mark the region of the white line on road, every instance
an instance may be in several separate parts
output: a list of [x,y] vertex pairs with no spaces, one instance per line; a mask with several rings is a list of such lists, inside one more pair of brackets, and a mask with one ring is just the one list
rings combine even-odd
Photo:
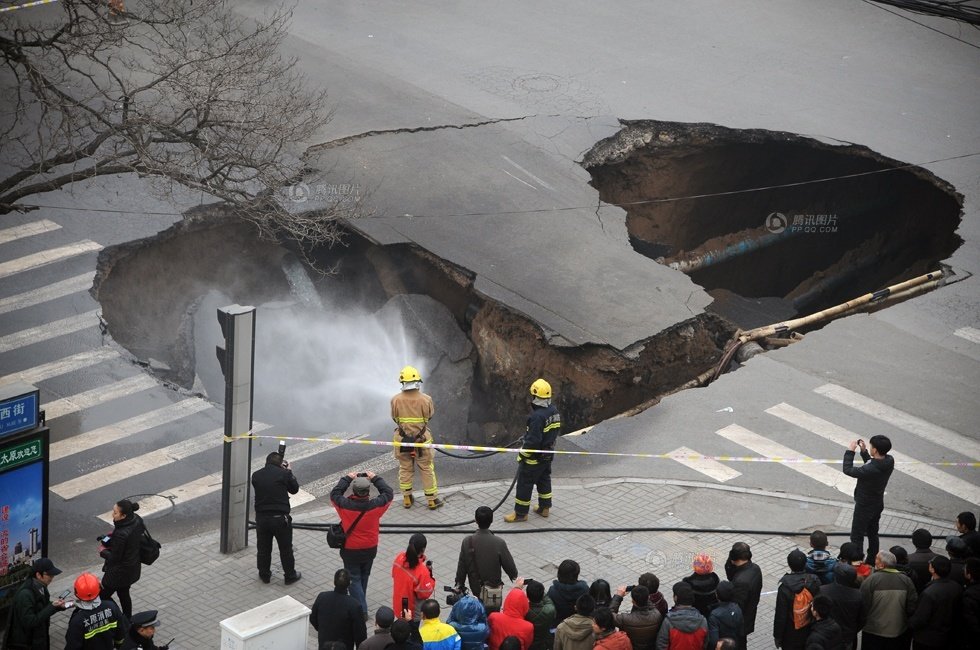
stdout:
[[957,432],[944,428],[835,384],[826,384],[815,389],[815,392],[839,403],[864,413],[957,453],[962,454],[975,461],[980,461],[980,442],[975,441]]
[[153,377],[141,373],[107,385],[49,402],[44,407],[47,421],[115,399],[133,394],[160,385]]
[[37,290],[31,291],[0,299],[0,314],[9,312],[32,306],[86,290],[92,286],[94,273],[86,273],[48,285]]
[[177,420],[212,407],[207,401],[197,398],[188,398],[176,403],[126,419],[120,422],[76,435],[67,439],[51,443],[49,456],[52,461],[67,457],[101,445],[110,443],[159,425]]
[[13,333],[0,337],[0,354],[25,346],[44,341],[98,325],[98,309],[48,323],[44,325]]
[[502,155],[502,158],[509,163],[532,179],[540,185],[554,192],[554,187],[545,182],[506,156],[506,155]]
[[669,453],[669,455],[675,456],[674,460],[719,482],[724,482],[740,476],[742,473],[727,466],[722,463],[712,459],[702,458],[696,458],[704,455],[687,447],[683,446]]
[[[194,456],[210,449],[219,447],[222,443],[224,432],[223,427],[165,447],[149,452],[60,483],[51,487],[51,491],[67,500],[91,491]],[[255,423],[252,431],[257,432],[267,429],[271,426],[263,423]]]
[[[766,410],[766,412],[789,423],[809,431],[830,441],[845,447],[852,441],[860,437],[857,433],[848,430],[835,424],[785,403],[781,403]],[[980,486],[958,478],[929,465],[914,462],[910,464],[901,464],[896,466],[896,470],[941,490],[975,504],[980,502]],[[897,463],[908,463],[914,459],[893,449],[890,453]]]
[[15,382],[22,382],[34,385],[42,381],[80,369],[94,365],[119,356],[117,351],[107,348],[97,348],[44,364],[26,370],[0,377],[0,384]]
[[36,253],[0,264],[0,279],[25,271],[32,270],[42,266],[82,254],[87,252],[100,251],[103,247],[95,242],[88,240],[83,240],[79,242]]
[[502,169],[503,172],[512,178],[532,189],[537,190],[535,186],[530,184],[514,175],[508,171],[504,169]]
[[958,336],[974,343],[980,344],[980,330],[966,326],[958,329],[954,331],[954,335]]
[[[791,458],[810,459],[806,455],[771,440],[736,424],[732,424],[715,432],[723,437],[768,458],[776,459],[785,458]],[[836,470],[819,463],[785,463],[784,466],[850,496],[853,492],[855,480]]]
[[19,239],[49,232],[60,229],[61,225],[46,219],[28,223],[4,229],[0,229],[0,244],[4,244]]

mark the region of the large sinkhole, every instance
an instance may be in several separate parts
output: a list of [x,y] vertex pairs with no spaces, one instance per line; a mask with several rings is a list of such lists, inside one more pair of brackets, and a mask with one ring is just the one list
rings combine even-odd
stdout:
[[963,242],[955,233],[961,217],[962,197],[949,185],[926,170],[883,157],[861,145],[833,145],[787,133],[758,130],[735,130],[709,124],[638,121],[624,122],[622,131],[596,145],[583,160],[603,201],[623,206],[627,213],[627,227],[634,250],[687,273],[716,299],[709,309],[747,328],[808,314],[937,268]]

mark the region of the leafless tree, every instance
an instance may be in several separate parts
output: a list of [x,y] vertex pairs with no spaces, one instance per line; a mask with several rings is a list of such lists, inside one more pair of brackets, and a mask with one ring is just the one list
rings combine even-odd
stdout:
[[287,8],[273,9],[263,20],[255,21],[235,13],[229,0],[147,0],[127,2],[122,20],[104,0],[62,0],[58,4],[0,14],[0,47],[4,58],[0,81],[0,214],[31,208],[26,198],[98,176],[131,173],[155,179],[166,194],[178,185],[202,192],[224,203],[236,214],[257,224],[264,233],[292,238],[315,244],[336,240],[335,218],[351,214],[350,197],[313,208],[296,202],[289,189],[301,181],[304,169],[299,144],[308,142],[329,119],[324,91],[317,90],[298,72],[295,61],[279,54],[292,12]]

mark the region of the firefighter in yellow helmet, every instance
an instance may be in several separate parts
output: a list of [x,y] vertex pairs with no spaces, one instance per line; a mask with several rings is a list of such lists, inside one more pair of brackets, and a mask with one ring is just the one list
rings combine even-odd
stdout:
[[432,398],[420,390],[422,379],[418,370],[411,366],[405,366],[400,373],[401,391],[391,398],[391,415],[397,427],[394,433],[394,452],[399,464],[399,486],[403,496],[404,508],[411,508],[414,502],[413,491],[413,482],[416,465],[418,467],[429,509],[434,510],[445,504],[437,495],[438,488],[434,466],[434,450],[414,447],[402,447],[399,443],[403,442],[416,443],[431,443],[433,439],[427,424],[434,414],[434,406]]
[[519,468],[516,490],[514,511],[503,518],[508,523],[527,521],[534,487],[538,492],[538,505],[534,507],[534,512],[548,518],[552,504],[551,465],[554,454],[546,453],[538,453],[534,450],[553,450],[561,429],[561,419],[556,407],[552,403],[552,389],[549,383],[540,377],[531,384],[532,410],[527,419],[527,424],[522,449],[518,454]]

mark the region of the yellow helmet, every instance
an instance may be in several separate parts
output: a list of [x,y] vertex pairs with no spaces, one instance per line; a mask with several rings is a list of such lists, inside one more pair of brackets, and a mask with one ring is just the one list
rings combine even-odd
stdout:
[[539,378],[532,383],[530,387],[530,392],[533,397],[544,399],[550,399],[552,396],[552,389],[550,384],[546,380]]
[[403,383],[408,382],[421,382],[422,380],[419,372],[415,367],[409,366],[405,366],[401,371],[399,375],[399,381]]

